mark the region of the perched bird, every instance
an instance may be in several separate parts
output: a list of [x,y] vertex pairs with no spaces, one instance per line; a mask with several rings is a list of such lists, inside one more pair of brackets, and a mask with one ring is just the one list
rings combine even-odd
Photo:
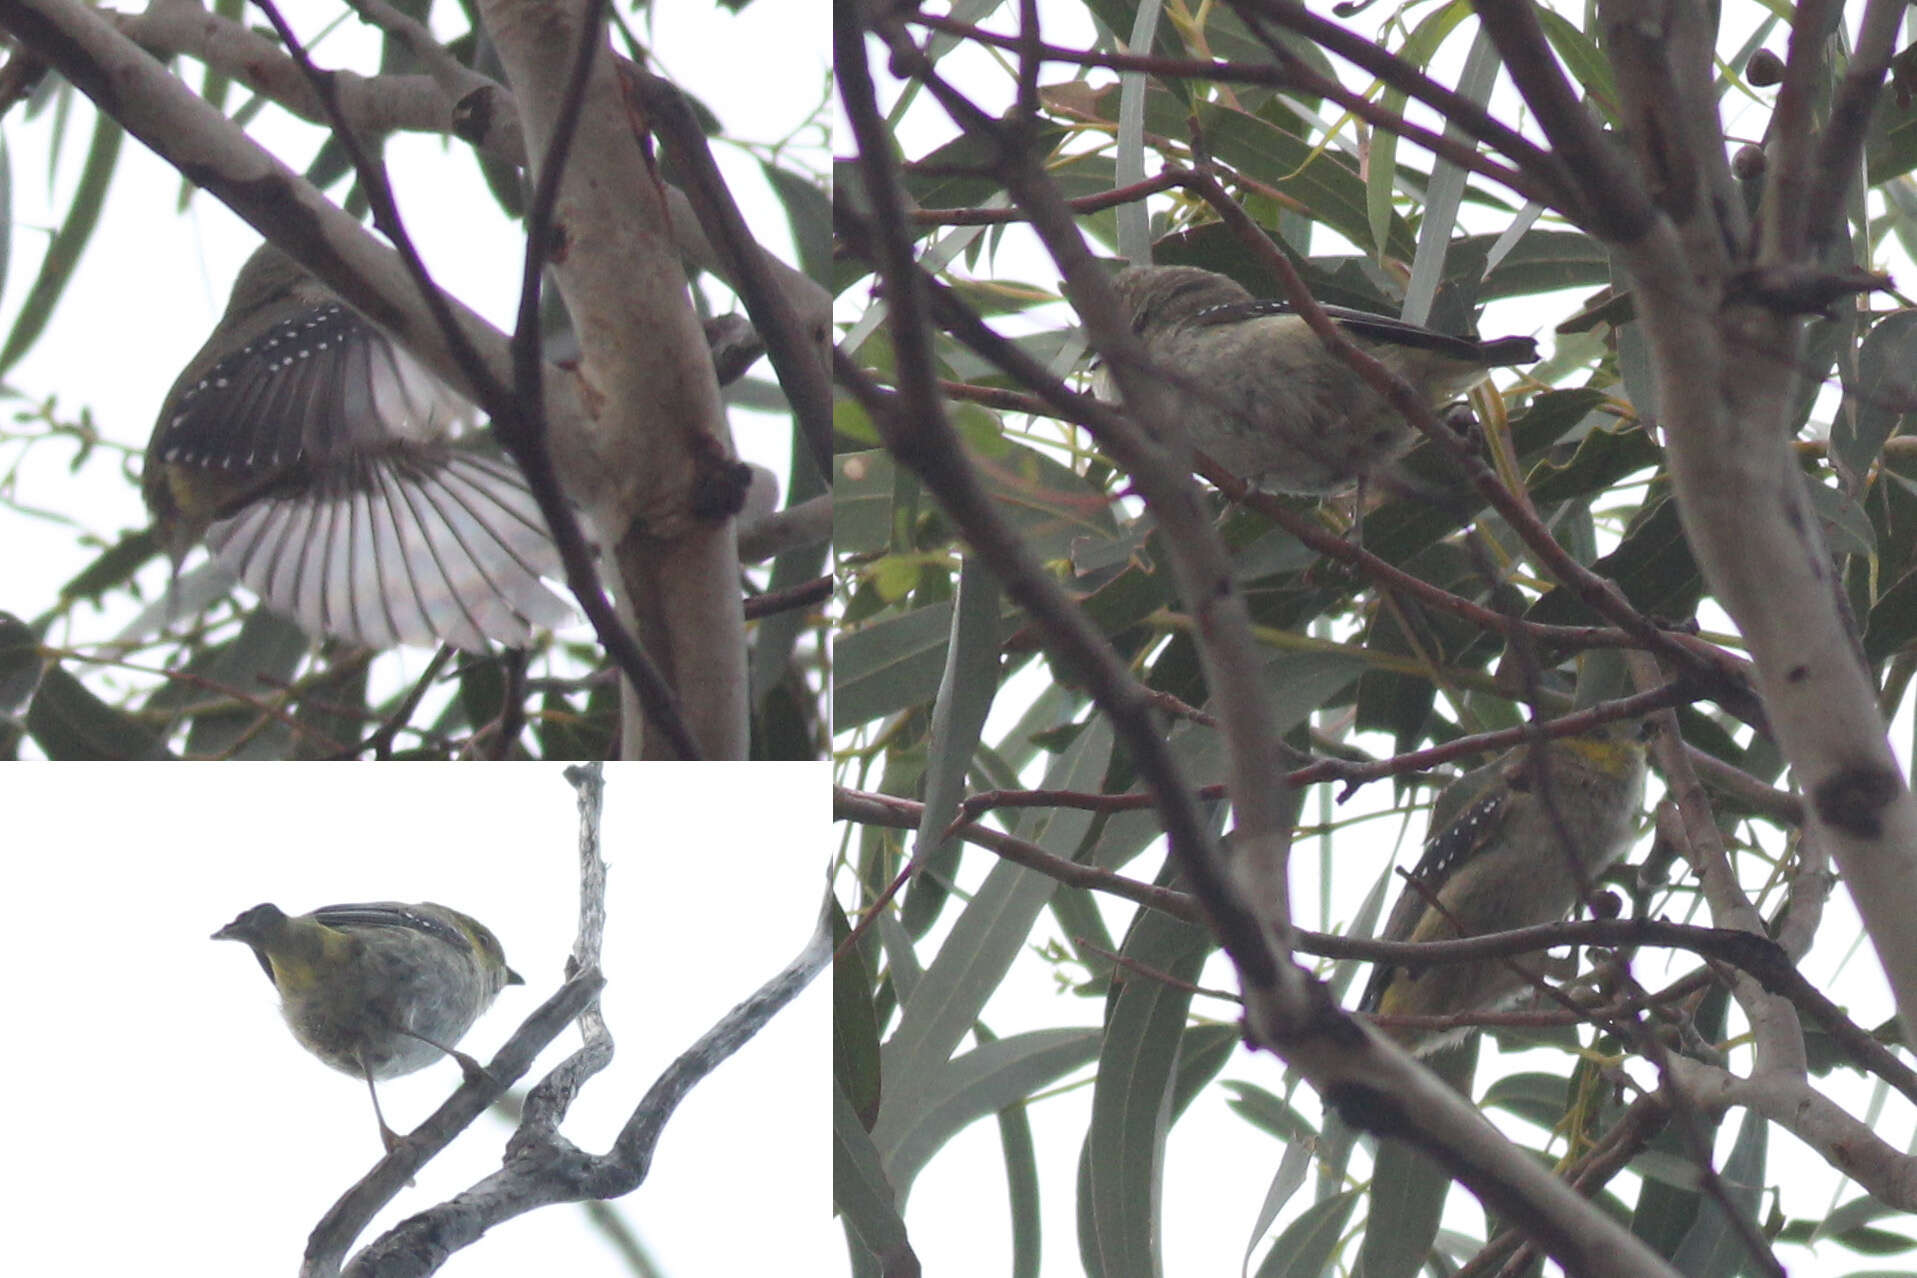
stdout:
[[[1180,394],[1178,420],[1191,444],[1227,470],[1266,491],[1321,495],[1340,490],[1404,453],[1414,434],[1399,412],[1330,349],[1285,302],[1257,299],[1230,277],[1198,268],[1137,266],[1121,269],[1113,281],[1149,358]],[[1534,340],[1522,336],[1483,341],[1444,334],[1382,315],[1329,306],[1325,308],[1357,345],[1405,380],[1435,406],[1453,399],[1484,378],[1491,367],[1527,364],[1539,358]],[[1101,370],[1098,395],[1116,399],[1108,370]]]
[[541,579],[564,576],[543,517],[515,463],[466,446],[473,408],[283,253],[267,243],[244,264],[220,322],[168,392],[147,449],[141,488],[161,541],[177,565],[202,536],[217,559],[267,603],[309,631],[373,647],[446,642],[471,651],[528,644],[534,628],[564,624],[572,611]]
[[[1421,942],[1448,940],[1556,922],[1578,905],[1580,885],[1573,858],[1588,883],[1628,850],[1643,797],[1647,759],[1642,723],[1619,720],[1588,733],[1519,746],[1459,783],[1473,788],[1453,818],[1429,838],[1380,935],[1383,940]],[[1358,1008],[1387,1015],[1440,1015],[1491,1010],[1530,987],[1505,959],[1425,966],[1382,964],[1375,966]],[[1393,1030],[1394,1037],[1421,1054],[1452,1043],[1468,1031]],[[1519,956],[1517,963],[1535,968],[1537,959]],[[1432,909],[1427,894],[1434,895],[1440,909]]]
[[385,1146],[390,1153],[399,1139],[383,1118],[373,1081],[411,1073],[449,1054],[469,1077],[483,1068],[454,1046],[506,985],[524,982],[506,963],[500,943],[489,929],[463,913],[437,904],[377,903],[327,906],[307,914],[290,917],[271,903],[255,906],[212,935],[248,944],[282,997],[282,1012],[296,1040],[328,1065],[366,1080]]

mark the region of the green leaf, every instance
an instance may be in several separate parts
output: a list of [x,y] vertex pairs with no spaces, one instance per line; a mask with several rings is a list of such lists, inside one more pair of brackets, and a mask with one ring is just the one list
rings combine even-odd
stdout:
[[19,720],[39,687],[47,663],[40,652],[39,636],[24,621],[10,613],[0,611],[0,719]]
[[37,342],[66,288],[98,222],[116,165],[124,131],[108,114],[100,113],[72,202],[49,243],[47,252],[0,351],[0,376],[4,376]]
[[1547,1131],[1552,1131],[1564,1114],[1566,1102],[1566,1080],[1562,1074],[1525,1073],[1509,1075],[1496,1080],[1486,1088],[1479,1102],[1480,1108],[1499,1108],[1518,1116]]
[[159,552],[157,535],[151,527],[124,536],[63,585],[59,591],[62,604],[75,600],[97,601],[106,593],[127,583],[133,575]]
[[950,604],[936,604],[874,622],[839,638],[835,647],[834,724],[839,732],[912,706],[929,703],[936,695],[945,662],[952,612]]
[[1863,640],[1867,660],[1874,664],[1903,649],[1917,638],[1917,570],[1912,570],[1900,578],[1879,596],[1867,615]]
[[[1040,1206],[1041,1185],[1038,1172],[1036,1147],[1027,1103],[1022,1101],[999,1110],[997,1117],[1007,1179],[1013,1255],[1012,1278],[1039,1278],[1042,1255],[1042,1236]],[[995,1041],[981,1026],[976,1032],[981,1042]]]
[[887,452],[875,449],[839,454],[835,459],[837,478],[833,492],[833,548],[839,556],[875,554],[893,547],[894,488],[900,471]]
[[134,718],[100,700],[58,664],[48,665],[39,690],[28,709],[27,732],[50,760],[152,760],[172,757],[163,740]]
[[[1367,1219],[1358,1268],[1368,1278],[1411,1278],[1426,1264],[1438,1232],[1444,1201],[1451,1187],[1451,1176],[1428,1156],[1404,1142],[1381,1140],[1374,1161]],[[1432,1057],[1427,1063],[1437,1075],[1466,1096],[1476,1066],[1482,1038],[1474,1035],[1466,1042]]]
[[830,279],[832,272],[832,235],[830,201],[817,184],[805,177],[768,162],[761,165],[761,172],[785,212],[797,250],[799,270],[816,280]]
[[[1672,620],[1690,617],[1703,593],[1703,581],[1684,535],[1674,501],[1663,499],[1648,503],[1640,511],[1616,549],[1593,565],[1594,571],[1615,581],[1632,604],[1647,615]],[[1565,624],[1602,624],[1596,613],[1569,591],[1557,587],[1543,596],[1527,613],[1528,620]]]
[[1336,1194],[1312,1204],[1278,1236],[1256,1272],[1257,1278],[1320,1278],[1331,1270],[1333,1259],[1343,1241],[1346,1227],[1360,1195],[1354,1190]]
[[1066,561],[1080,541],[1107,542],[1120,535],[1110,502],[1080,474],[1046,454],[999,435],[995,426],[989,435],[969,435],[984,485],[1000,514],[1020,536],[1029,552],[1042,562]]
[[[1677,1271],[1698,1278],[1735,1278],[1748,1259],[1746,1233],[1736,1227],[1715,1198],[1706,1198],[1692,1227],[1671,1258]],[[1755,1213],[1764,1185],[1769,1120],[1755,1111],[1744,1111],[1731,1152],[1718,1174],[1730,1209],[1744,1218],[1745,1229],[1761,1235]]]
[[1540,5],[1534,12],[1551,47],[1563,61],[1573,80],[1584,88],[1583,101],[1598,111],[1614,126],[1619,124],[1614,107],[1620,98],[1609,58],[1598,48],[1595,41],[1567,18]]
[[1407,261],[1416,251],[1408,225],[1394,213],[1383,238],[1373,238],[1365,183],[1354,161],[1283,124],[1207,102],[1199,105],[1196,114],[1216,157],[1301,204],[1308,215],[1357,243]]
[[901,1088],[899,1072],[889,1069],[880,1120],[871,1133],[891,1180],[903,1196],[925,1164],[959,1132],[971,1124],[1026,1099],[1097,1057],[1099,1034],[1083,1027],[1037,1030],[986,1043],[961,1054],[933,1071],[930,1080],[915,1080],[909,1085],[912,1103],[909,1119],[891,1099]]
[[1128,979],[1119,984],[1108,1010],[1087,1138],[1087,1212],[1081,1212],[1081,1232],[1089,1220],[1090,1235],[1080,1237],[1080,1251],[1097,1258],[1088,1268],[1108,1278],[1153,1278],[1161,1271],[1159,1207],[1165,1137],[1172,1118],[1172,1092],[1191,995],[1185,985],[1195,980],[1213,944],[1208,930],[1153,911],[1140,910],[1121,952],[1145,970],[1166,972],[1172,980]]
[[[855,947],[836,956],[833,967],[833,1072],[838,1094],[850,1102],[862,1126],[869,1129],[877,1117],[881,1085],[878,1026],[874,1005],[872,976],[861,951]],[[843,910],[835,900],[831,903],[835,953],[842,950],[852,931]]]
[[[905,1187],[918,1167],[956,1130],[943,1115],[959,1082],[975,1083],[976,1065],[960,1080],[952,1054],[1026,943],[1035,919],[1058,886],[1051,877],[1002,861],[995,865],[954,923],[936,955],[902,1003],[898,1026],[880,1051],[886,1085],[874,1139],[896,1184]],[[1048,768],[1044,782],[1047,787],[1088,788],[1105,772],[1113,744],[1110,726],[1100,719]],[[1091,813],[1061,810],[1036,814],[1018,826],[1020,833],[1054,855],[1073,856],[1091,825]],[[989,1045],[995,1062],[1020,1038]],[[993,1112],[1017,1097],[994,1092]]]
[[[269,701],[278,699],[277,689],[287,685],[312,643],[296,625],[261,606],[249,614],[232,640],[201,655],[188,667],[213,687],[232,689],[239,698],[254,697]],[[286,723],[238,698],[228,706],[208,709],[192,717],[184,752],[188,758],[280,759],[286,754],[293,736]],[[190,694],[196,701],[211,695],[203,686]]]
[[1872,326],[1856,352],[1853,370],[1844,378],[1844,395],[1830,427],[1830,451],[1850,492],[1861,491],[1861,485],[1884,444],[1917,400],[1917,309],[1895,312]]
[[999,635],[1002,599],[997,580],[975,555],[963,561],[945,665],[933,709],[930,743],[923,784],[924,803],[911,854],[921,862],[916,886],[937,884],[936,892],[911,891],[900,914],[905,928],[914,935],[922,934],[947,896],[942,887],[954,877],[960,841],[943,836],[962,798],[972,758],[999,684]]
[[1290,1104],[1263,1088],[1238,1080],[1230,1080],[1223,1085],[1235,1098],[1227,1103],[1231,1109],[1253,1125],[1285,1143],[1296,1143],[1315,1139],[1318,1133],[1307,1120]]
[[852,1238],[881,1263],[885,1274],[915,1274],[919,1271],[891,1185],[887,1180],[876,1151],[855,1110],[835,1083],[833,1125],[834,1147],[833,1200]]

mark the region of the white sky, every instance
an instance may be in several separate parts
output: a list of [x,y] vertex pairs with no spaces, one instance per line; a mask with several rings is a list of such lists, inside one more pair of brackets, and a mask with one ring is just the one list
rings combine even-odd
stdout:
[[[0,937],[0,965],[14,974],[9,1012],[14,1047],[0,1071],[16,1168],[4,1268],[15,1273],[151,1274],[157,1255],[210,1275],[291,1274],[318,1216],[382,1154],[365,1086],[310,1057],[284,1029],[274,992],[246,947],[208,937],[244,909],[268,900],[292,912],[356,900],[439,900],[486,922],[528,984],[508,988],[463,1042],[482,1061],[562,982],[576,911],[577,808],[560,764],[489,765],[17,765],[0,770],[13,924]],[[613,1066],[588,1084],[562,1131],[588,1152],[602,1152],[639,1096],[671,1059],[800,951],[815,921],[831,850],[824,764],[609,764],[603,841],[609,872],[605,1010],[617,1046]],[[824,1273],[836,1252],[828,1183],[829,978],[824,977],[690,1096],[665,1131],[649,1180],[615,1206],[672,1276]],[[629,1274],[576,1206],[562,1204],[504,1224],[443,1270],[470,1278],[548,1273],[580,1278]],[[508,1126],[488,1114],[458,1139],[375,1223],[378,1231],[497,1169]],[[380,1086],[389,1122],[409,1131],[460,1084],[458,1067],[445,1061]],[[534,1068],[533,1081],[580,1041],[570,1029]]]
[[[6,379],[30,405],[55,396],[65,417],[89,406],[106,442],[128,452],[133,475],[167,387],[213,326],[239,265],[259,242],[256,234],[210,196],[197,192],[184,214],[175,214],[181,183],[176,172],[130,137],[123,145],[112,195],[81,266],[40,342]],[[786,139],[822,102],[830,60],[823,0],[765,0],[733,18],[708,0],[657,5],[651,41],[660,69],[719,114],[730,137],[764,146]],[[31,619],[51,603],[59,586],[96,557],[60,519],[74,520],[109,543],[148,522],[135,485],[121,478],[110,447],[77,474],[70,471],[73,449],[65,443],[39,444],[22,461],[18,445],[0,441],[0,483],[18,463],[11,494],[21,506],[59,519],[0,510],[0,608]],[[411,134],[393,139],[387,154],[401,209],[435,279],[496,324],[510,328],[522,250],[515,223],[506,222],[463,146]],[[55,226],[69,203],[93,119],[82,98],[57,165],[49,159],[47,118],[8,114],[3,127],[13,178],[13,256],[0,300],[0,331],[10,324],[38,269],[45,243],[35,230]],[[770,251],[796,264],[783,215],[762,178],[756,157],[715,139],[712,149],[746,215]],[[784,476],[790,451],[789,419],[733,411],[733,428],[742,455]],[[322,133],[269,108],[248,130],[298,172],[308,165]],[[135,614],[130,606],[105,618],[82,606],[71,629],[55,628],[49,641],[80,646],[107,640]],[[372,38],[351,19],[315,49],[327,64],[372,66],[358,53]],[[431,652],[404,648],[387,666],[394,681],[418,676]],[[804,136],[808,169],[825,169],[825,140],[817,129]],[[157,560],[142,575],[148,601],[159,597],[168,570]],[[300,33],[311,40],[319,20],[294,9]],[[10,418],[17,405],[0,401],[0,411]],[[770,376],[762,361],[752,376]]]

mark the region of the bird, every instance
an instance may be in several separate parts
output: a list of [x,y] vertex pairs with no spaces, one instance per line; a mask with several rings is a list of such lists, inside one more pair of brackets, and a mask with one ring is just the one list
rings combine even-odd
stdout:
[[366,1080],[384,1145],[390,1153],[400,1141],[383,1116],[374,1081],[412,1073],[447,1055],[456,1059],[469,1079],[484,1068],[454,1047],[505,986],[524,982],[507,964],[498,937],[469,915],[435,903],[376,902],[327,906],[293,917],[269,902],[250,908],[211,936],[248,945],[281,996],[284,1019],[301,1046],[333,1068]]
[[[1584,733],[1519,745],[1464,781],[1472,796],[1426,844],[1379,937],[1388,941],[1428,942],[1501,932],[1558,921],[1579,904],[1581,889],[1629,849],[1643,797],[1647,769],[1643,721],[1619,719]],[[1446,1015],[1494,1009],[1530,987],[1510,962],[1500,958],[1429,966],[1384,962],[1375,965],[1359,1003],[1359,1011],[1388,1015]],[[1387,1032],[1420,1055],[1451,1044],[1469,1032],[1403,1028]]]
[[573,612],[545,581],[564,573],[540,509],[515,463],[477,448],[471,406],[278,248],[267,242],[244,263],[220,321],[168,391],[146,450],[141,488],[160,543],[177,567],[202,538],[215,558],[272,607],[311,633],[374,648],[443,642],[468,651],[527,646],[536,630],[566,624]]
[[[1288,302],[1257,298],[1229,276],[1190,266],[1129,266],[1116,273],[1112,282],[1149,359],[1178,395],[1176,422],[1190,443],[1227,471],[1265,491],[1311,495],[1336,493],[1399,457],[1412,443],[1413,431],[1398,410],[1325,344]],[[1445,334],[1383,315],[1326,305],[1324,309],[1359,347],[1406,381],[1433,406],[1451,401],[1498,367],[1531,363],[1539,357],[1534,339],[1518,336],[1485,341]],[[1103,368],[1095,391],[1102,399],[1118,398],[1109,368]]]

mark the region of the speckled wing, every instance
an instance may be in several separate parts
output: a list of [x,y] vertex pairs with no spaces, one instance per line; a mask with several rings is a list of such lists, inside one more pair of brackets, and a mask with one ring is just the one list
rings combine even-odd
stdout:
[[470,952],[473,948],[471,939],[457,927],[442,919],[397,902],[374,902],[323,906],[313,911],[312,916],[323,925],[330,927],[396,927],[420,932],[434,937],[462,951]]
[[[1449,825],[1425,842],[1420,859],[1399,894],[1379,938],[1394,941],[1410,940],[1428,905],[1426,895],[1413,884],[1421,884],[1435,895],[1453,871],[1496,834],[1502,819],[1509,791],[1506,787],[1494,786],[1491,791],[1465,808]],[[1387,986],[1404,968],[1382,963],[1375,965],[1359,1003],[1360,1011],[1377,1012]]]
[[257,478],[213,521],[205,539],[216,556],[265,601],[309,630],[374,647],[445,642],[478,652],[491,641],[523,647],[536,627],[563,624],[571,610],[541,580],[563,574],[543,518],[516,466],[453,443],[471,408],[367,322],[339,304],[328,303],[277,323],[182,392],[156,440],[156,455],[166,463]]

